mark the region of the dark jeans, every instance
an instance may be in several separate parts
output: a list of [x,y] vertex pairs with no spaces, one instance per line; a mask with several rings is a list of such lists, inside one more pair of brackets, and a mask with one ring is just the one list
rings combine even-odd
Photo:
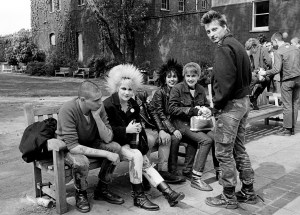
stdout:
[[288,128],[294,128],[296,124],[297,120],[299,106],[300,98],[300,76],[281,82],[281,96],[283,104],[283,127]]
[[253,183],[254,177],[254,172],[251,166],[251,162],[247,153],[244,146],[245,140],[245,132],[246,122],[250,108],[250,102],[249,97],[245,97],[240,99],[236,99],[228,102],[217,118],[215,129],[215,134],[216,156],[220,164],[221,172],[222,170],[221,180],[220,180],[223,187],[235,187],[237,183],[237,176],[236,169],[238,170],[241,181],[246,184]]
[[[250,90],[252,93],[253,98],[256,99],[257,99],[260,94],[264,91],[266,87],[269,88],[270,86],[270,85],[272,78],[268,77],[266,77],[264,81],[259,81],[258,76],[256,75],[252,75],[252,79],[250,85]],[[256,85],[256,88],[254,92],[253,91],[253,90]]]
[[168,170],[169,172],[176,171],[177,169],[178,156],[179,148],[181,140],[175,137],[175,135],[171,135],[171,142],[169,158],[168,163]]
[[[190,126],[187,122],[179,121],[179,120],[174,122],[175,126],[179,129],[182,134],[183,138],[183,141],[187,143],[188,145],[186,149],[185,166],[186,171],[190,171],[193,169],[200,172],[203,172],[207,158],[207,156],[213,143],[213,139],[205,133],[203,132],[194,132],[190,130]],[[198,147],[200,149],[197,151]]]

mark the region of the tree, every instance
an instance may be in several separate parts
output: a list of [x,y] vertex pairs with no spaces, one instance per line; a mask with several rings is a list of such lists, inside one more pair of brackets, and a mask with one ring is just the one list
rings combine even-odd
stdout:
[[95,2],[94,0],[87,0],[87,3],[90,9],[94,14],[97,22],[103,35],[105,41],[108,46],[112,52],[117,62],[134,62],[135,52],[134,54],[135,46],[135,33],[142,31],[145,24],[145,18],[147,14],[149,6],[148,1],[144,0],[121,0],[117,1],[105,0]]
[[32,38],[31,31],[29,30],[22,29],[16,33],[13,34],[8,36],[7,39],[9,44],[5,51],[6,59],[10,65],[18,65],[18,63],[22,63],[26,64],[31,61],[37,60],[38,61],[44,61],[45,59],[45,53],[37,49],[37,46],[33,43]]

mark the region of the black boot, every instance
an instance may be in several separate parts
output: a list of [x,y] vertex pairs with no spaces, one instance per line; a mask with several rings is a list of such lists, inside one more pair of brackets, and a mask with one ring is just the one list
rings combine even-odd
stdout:
[[184,199],[185,195],[182,192],[178,193],[170,188],[170,187],[167,183],[163,181],[157,187],[158,190],[163,193],[163,194],[168,201],[168,202],[172,208],[174,206],[180,201],[183,199]]
[[84,213],[86,213],[90,211],[90,205],[88,201],[87,192],[85,191],[80,191],[76,190],[75,195],[76,205],[76,209],[81,212]]
[[133,191],[132,196],[134,200],[134,205],[138,207],[142,208],[146,210],[152,211],[156,211],[159,210],[159,206],[151,202],[147,197],[144,192],[142,184],[132,184],[132,187]]
[[253,110],[259,110],[259,108],[257,104],[257,98],[254,94],[253,96],[250,96],[250,101],[252,104]]
[[220,207],[230,209],[236,209],[238,206],[237,198],[234,193],[235,187],[224,187],[224,189],[223,193],[217,196],[213,197],[207,197],[205,202],[206,202],[207,205],[214,207]]
[[258,199],[253,187],[253,183],[247,185],[243,183],[242,186],[241,191],[240,191],[236,193],[237,201],[242,203],[255,204],[258,202]]
[[112,193],[109,189],[108,184],[111,182],[112,178],[112,174],[115,168],[115,165],[112,164],[112,162],[105,159],[102,164],[101,167],[101,169],[98,176],[99,177],[99,181],[97,186],[94,192],[94,199],[97,200],[104,200],[110,203],[115,204],[122,204],[125,202],[124,201],[121,197],[116,194]]
[[144,191],[149,191],[151,188],[151,186],[149,182],[145,176],[143,174],[142,179],[143,180],[142,183]]

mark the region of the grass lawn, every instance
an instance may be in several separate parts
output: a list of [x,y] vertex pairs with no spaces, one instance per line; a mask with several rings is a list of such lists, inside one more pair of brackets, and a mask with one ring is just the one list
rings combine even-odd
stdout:
[[[5,97],[36,97],[49,96],[53,97],[62,96],[76,96],[78,90],[79,84],[85,80],[81,78],[65,77],[45,77],[29,76],[25,74],[7,73],[0,73],[0,96]],[[109,95],[105,88],[104,81],[98,78],[96,79],[87,79],[97,84],[102,90],[104,97]],[[145,89],[149,92],[157,88],[152,85],[145,85]]]

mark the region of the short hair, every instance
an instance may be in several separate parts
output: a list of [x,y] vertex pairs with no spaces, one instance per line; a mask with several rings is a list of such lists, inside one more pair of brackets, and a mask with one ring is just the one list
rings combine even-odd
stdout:
[[259,34],[257,38],[260,44],[262,44],[266,42],[267,42],[267,38],[264,34],[260,33],[262,34]]
[[183,68],[183,76],[186,74],[188,69],[191,69],[191,72],[194,72],[200,76],[201,74],[201,67],[199,66],[200,65],[194,62],[190,62],[186,64]]
[[213,10],[211,10],[207,12],[202,16],[201,21],[201,25],[204,26],[206,24],[208,24],[216,20],[217,21],[219,22],[220,26],[225,27],[223,26],[227,26],[227,20],[225,15]]
[[118,89],[125,80],[127,81],[127,80],[131,81],[132,85],[131,86],[133,90],[137,90],[136,89],[141,87],[143,83],[143,76],[140,70],[135,67],[134,65],[130,64],[121,64],[114,67],[110,70],[106,79],[106,86],[107,90],[111,93],[114,93],[118,91]]
[[248,50],[252,49],[250,48],[255,48],[256,47],[260,44],[258,39],[254,38],[250,38],[246,41],[245,45],[245,49]]
[[183,79],[182,73],[183,67],[181,64],[177,63],[177,61],[173,59],[169,59],[166,63],[162,65],[159,72],[158,73],[158,86],[164,86],[166,83],[166,78],[169,72],[173,71],[177,77],[178,78],[178,82],[181,82]]
[[299,44],[299,38],[297,37],[293,37],[291,40],[291,44],[293,42],[297,44]]
[[273,40],[277,39],[279,41],[283,41],[283,36],[281,32],[277,32],[273,34],[271,38],[271,40]]
[[100,94],[102,93],[100,88],[94,83],[90,81],[86,80],[87,81],[82,82],[79,88],[78,93],[78,97],[80,98],[84,97],[84,98],[88,99],[92,98],[95,94]]

